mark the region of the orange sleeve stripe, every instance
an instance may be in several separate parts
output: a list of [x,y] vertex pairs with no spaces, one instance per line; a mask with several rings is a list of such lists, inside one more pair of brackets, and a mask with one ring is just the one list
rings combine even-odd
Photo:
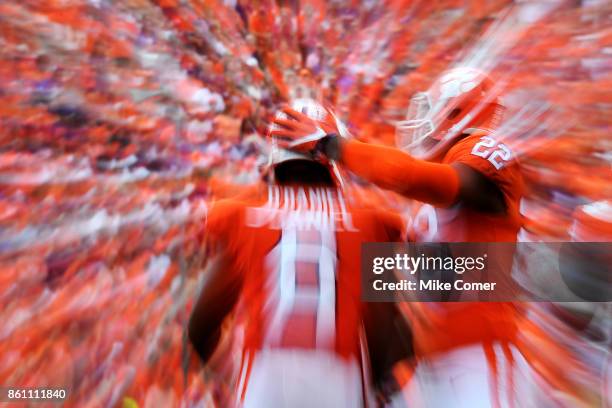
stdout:
[[442,207],[450,206],[456,202],[459,191],[459,177],[455,169],[448,164],[439,164],[416,159],[397,149],[385,146],[369,144],[352,140],[343,144],[341,161],[346,168],[360,177],[385,189],[392,190],[405,196],[419,201]]

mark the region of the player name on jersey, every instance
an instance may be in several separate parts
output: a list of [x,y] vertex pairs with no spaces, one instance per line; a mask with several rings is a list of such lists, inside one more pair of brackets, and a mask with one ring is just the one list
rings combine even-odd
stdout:
[[291,227],[299,230],[322,229],[329,229],[337,231],[356,231],[350,213],[347,209],[345,200],[340,190],[328,188],[315,188],[268,186],[268,199],[264,205],[257,207],[248,207],[246,217],[247,225],[254,228],[265,227],[272,229],[285,229]]

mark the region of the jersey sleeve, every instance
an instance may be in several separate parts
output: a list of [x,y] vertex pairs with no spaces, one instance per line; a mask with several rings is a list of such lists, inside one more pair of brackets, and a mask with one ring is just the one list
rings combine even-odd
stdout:
[[221,248],[232,251],[232,244],[234,241],[232,231],[236,230],[236,225],[241,225],[237,223],[240,217],[240,212],[237,204],[230,200],[221,200],[213,204],[209,210],[206,221],[203,233],[204,237],[204,241],[213,251]]
[[353,140],[343,143],[341,150],[341,161],[345,168],[361,178],[384,189],[393,191],[406,197],[438,206],[444,207],[452,205],[456,200],[459,189],[459,177],[455,169],[448,165],[417,159],[398,149],[386,146],[363,143]]
[[516,159],[511,149],[505,144],[486,134],[478,134],[469,136],[455,144],[446,155],[443,162],[447,164],[460,163],[466,165],[482,174],[496,185],[500,190],[504,196],[508,204],[514,203],[519,200],[522,194],[523,186],[522,176]]

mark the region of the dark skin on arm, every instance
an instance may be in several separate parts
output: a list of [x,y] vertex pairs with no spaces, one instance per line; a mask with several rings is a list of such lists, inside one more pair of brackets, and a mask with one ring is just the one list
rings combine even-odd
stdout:
[[204,363],[208,361],[214,352],[220,340],[222,323],[226,317],[230,314],[237,302],[243,283],[241,274],[231,265],[230,258],[227,253],[223,252],[216,256],[207,272],[207,278],[196,302],[189,322],[188,333],[190,341]]
[[464,164],[457,163],[450,164],[457,172],[459,176],[459,193],[457,201],[474,210],[481,212],[492,214],[503,214],[506,210],[506,205],[501,191],[491,180],[487,178],[481,173]]
[[378,393],[378,397],[386,400],[390,396],[401,389],[393,377],[393,368],[398,362],[411,360],[413,356],[411,329],[406,319],[399,310],[395,302],[365,302],[363,313],[363,321],[366,337],[366,342],[369,354],[371,374],[374,386]]

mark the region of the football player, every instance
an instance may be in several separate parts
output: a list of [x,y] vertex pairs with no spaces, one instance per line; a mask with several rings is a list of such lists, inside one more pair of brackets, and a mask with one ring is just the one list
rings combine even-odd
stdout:
[[[276,118],[275,123],[280,127],[272,132],[287,149],[336,161],[356,175],[383,188],[395,191],[420,203],[412,219],[412,231],[418,241],[461,242],[514,242],[522,221],[518,209],[524,185],[517,161],[509,147],[494,134],[501,120],[504,109],[495,83],[480,70],[460,66],[444,73],[427,92],[418,93],[412,99],[407,118],[397,125],[397,138],[401,149],[364,143],[339,137],[328,123],[314,121],[289,107],[284,110],[290,119]],[[514,397],[500,384],[511,381],[517,384],[522,373],[504,370],[510,368],[525,371],[525,361],[516,349],[517,305],[510,303],[413,303],[404,305],[412,326],[416,356],[430,363],[419,365],[412,381],[406,388],[410,402],[430,406],[491,406]],[[512,287],[511,275],[512,253],[495,256],[505,280],[499,284]]]
[[[239,379],[236,392],[238,404],[247,407],[360,407],[373,400],[371,383],[379,390],[391,390],[393,383],[388,374],[394,362],[410,355],[409,331],[402,316],[393,303],[366,303],[361,301],[361,279],[358,253],[362,242],[401,241],[405,222],[395,213],[356,206],[340,186],[339,174],[334,169],[334,163],[314,161],[307,155],[280,149],[273,138],[267,180],[253,196],[216,201],[209,210],[205,229],[206,239],[216,255],[213,267],[194,307],[188,330],[191,342],[204,362],[209,361],[219,343],[223,320],[234,311],[244,327],[244,341]],[[335,132],[340,132],[331,112],[312,100],[296,100],[291,107],[307,117],[333,125]]]

